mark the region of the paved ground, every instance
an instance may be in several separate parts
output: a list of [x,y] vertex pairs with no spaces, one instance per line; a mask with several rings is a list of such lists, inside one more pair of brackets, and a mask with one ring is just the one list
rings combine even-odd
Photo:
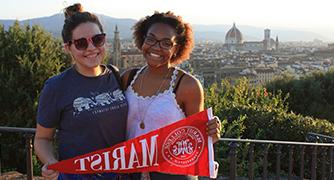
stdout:
[[[2,173],[0,177],[0,180],[24,180],[28,179],[25,177],[27,176],[16,171],[12,171],[10,172]],[[40,177],[34,177],[34,180],[41,180],[44,178]]]

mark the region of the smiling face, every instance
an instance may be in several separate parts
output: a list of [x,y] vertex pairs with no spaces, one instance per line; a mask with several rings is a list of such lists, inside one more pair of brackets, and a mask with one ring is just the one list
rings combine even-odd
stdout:
[[[99,67],[104,57],[105,53],[105,44],[100,47],[96,47],[92,44],[91,40],[88,44],[88,45],[87,49],[83,50],[78,50],[75,46],[74,44],[68,45],[70,44],[65,44],[65,48],[72,56],[75,62],[77,68],[79,72],[89,72]],[[102,33],[99,28],[97,24],[89,22],[88,22],[78,25],[72,32],[72,40],[74,40],[82,38],[90,38],[97,34],[101,34]]]
[[147,32],[146,37],[143,43],[142,48],[143,55],[146,60],[148,65],[154,67],[169,66],[171,63],[171,59],[178,49],[176,43],[176,33],[174,29],[169,25],[161,23],[156,23],[152,25],[151,26]]

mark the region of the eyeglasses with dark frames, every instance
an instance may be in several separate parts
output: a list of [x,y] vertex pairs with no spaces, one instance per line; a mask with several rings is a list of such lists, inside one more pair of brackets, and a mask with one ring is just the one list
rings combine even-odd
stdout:
[[144,42],[146,44],[152,46],[157,45],[155,44],[159,43],[160,48],[167,50],[169,50],[178,43],[173,42],[171,39],[166,38],[159,40],[158,40],[151,36],[146,36]]
[[90,41],[95,47],[101,47],[105,44],[105,40],[106,34],[104,33],[100,33],[102,34],[97,34],[91,37],[86,37],[73,40],[70,40],[68,43],[69,47],[72,44],[74,44],[76,48],[76,49],[81,50],[86,50],[88,47]]

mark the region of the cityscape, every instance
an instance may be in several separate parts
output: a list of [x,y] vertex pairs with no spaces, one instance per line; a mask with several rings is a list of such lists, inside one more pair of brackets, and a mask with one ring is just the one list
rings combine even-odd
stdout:
[[[137,104],[140,122],[138,127],[142,129],[157,122],[158,118],[151,118],[147,113],[150,106],[157,113],[165,115],[161,119],[174,115],[166,111],[170,106],[157,100],[160,94],[168,94],[174,106],[186,116],[196,117],[189,109],[206,109],[208,119],[200,117],[193,122],[198,123],[200,119],[207,121],[214,115],[221,129],[216,132],[218,140],[212,148],[211,143],[213,139],[204,135],[200,141],[209,144],[211,153],[206,150],[200,152],[184,146],[192,137],[199,138],[193,130],[181,132],[179,127],[171,126],[181,140],[177,142],[177,154],[185,158],[184,153],[196,155],[203,152],[219,163],[195,162],[202,171],[208,165],[216,164],[217,180],[233,179],[334,179],[334,31],[334,23],[327,23],[333,16],[333,1],[329,0],[307,1],[269,0],[200,1],[152,0],[95,1],[81,0],[84,10],[95,14],[103,26],[100,31],[88,36],[81,34],[79,38],[70,37],[71,43],[75,42],[75,48],[81,52],[80,57],[73,56],[74,49],[68,48],[61,37],[64,23],[64,8],[79,2],[58,0],[48,1],[35,0],[25,1],[12,0],[3,2],[0,8],[0,82],[1,86],[0,103],[2,110],[0,114],[0,179],[43,179],[43,170],[52,163],[42,162],[38,155],[39,147],[34,142],[40,138],[39,113],[45,113],[45,120],[55,121],[45,129],[52,129],[44,140],[51,142],[54,150],[61,150],[62,146],[67,152],[80,152],[71,146],[81,147],[93,147],[96,141],[104,141],[99,137],[93,139],[94,126],[106,128],[95,132],[109,138],[105,132],[115,133],[115,126],[122,135],[131,128],[122,129],[118,128],[126,117],[126,112]],[[169,90],[162,93],[170,72],[160,77],[165,80],[155,83],[150,79],[153,71],[141,71],[139,87],[123,88],[124,80],[131,82],[127,76],[121,73],[127,70],[144,66],[146,61],[141,50],[135,47],[133,36],[133,26],[141,18],[148,16],[156,11],[163,12],[171,11],[191,25],[195,42],[192,52],[188,60],[176,65],[197,78],[204,88],[195,80],[203,95],[191,96],[196,88],[181,85],[182,91],[176,91],[183,75],[173,75]],[[165,132],[161,132],[159,140],[156,135],[149,141],[140,138],[141,149],[131,148],[139,144],[131,140],[122,142],[116,151],[104,151],[103,156],[94,152],[88,158],[80,158],[80,173],[87,168],[109,172],[108,162],[121,162],[120,168],[126,170],[151,166],[155,156],[161,150],[164,157],[166,148],[158,148],[154,151],[154,143],[167,142],[169,136],[162,136]],[[89,78],[79,76],[78,80],[70,74],[70,80],[56,86],[53,82],[63,81],[68,72],[79,72],[77,59],[82,57],[117,66],[120,72],[112,66],[99,66],[100,72]],[[146,87],[154,91],[152,98],[144,98],[148,103],[147,107],[138,97],[134,104],[126,92],[131,89],[140,96],[136,89],[145,91]],[[86,51],[88,43],[107,52],[104,59],[101,52]],[[78,45],[79,40],[82,36],[87,40],[82,45]],[[57,144],[64,139],[69,142],[64,146]],[[197,174],[199,180],[209,180],[203,175]],[[188,166],[183,166],[186,175],[190,175]],[[152,51],[147,54],[152,57],[160,54]],[[142,165],[149,156],[150,165]],[[62,117],[74,115],[69,121]],[[83,139],[82,143],[77,143],[77,136]],[[116,111],[116,107],[124,108],[122,112]],[[122,146],[131,141],[131,147]],[[187,163],[194,159],[201,158],[186,158]],[[43,104],[43,98],[51,100]],[[117,100],[123,101],[119,105],[115,104]],[[72,137],[72,130],[78,131]],[[179,169],[174,166],[165,169]],[[112,114],[104,114],[112,110]],[[103,159],[103,163],[95,163]],[[121,152],[120,158],[116,157]],[[163,39],[157,38],[157,42]]]
[[[316,71],[327,71],[334,66],[334,44],[321,41],[316,39],[310,42],[279,42],[279,34],[272,36],[270,29],[263,29],[263,41],[250,41],[244,38],[242,30],[237,27],[236,23],[234,23],[224,37],[221,37],[224,43],[212,41],[196,41],[192,54],[189,60],[179,65],[181,68],[191,72],[200,80],[205,87],[208,87],[214,83],[220,83],[222,79],[226,79],[233,84],[239,79],[243,77],[247,78],[250,84],[258,85],[267,83],[285,74],[298,78]],[[112,42],[111,57],[111,62],[122,70],[129,68],[143,66],[145,61],[140,52],[134,46],[131,40],[120,40],[120,32],[116,25]]]

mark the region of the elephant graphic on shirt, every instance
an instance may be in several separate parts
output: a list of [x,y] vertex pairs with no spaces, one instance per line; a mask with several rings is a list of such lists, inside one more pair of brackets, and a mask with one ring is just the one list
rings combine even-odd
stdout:
[[122,100],[120,101],[125,100],[125,96],[124,95],[120,89],[117,89],[119,90],[115,90],[113,93],[113,97],[114,95],[115,100]]
[[86,98],[81,97],[77,98],[73,101],[73,106],[75,110],[76,111],[80,112],[84,110],[87,110],[96,105],[96,103],[92,100],[90,98]]
[[105,106],[106,104],[110,104],[115,100],[108,94],[110,93],[102,93],[100,94],[96,96],[95,95],[95,100],[98,105]]

